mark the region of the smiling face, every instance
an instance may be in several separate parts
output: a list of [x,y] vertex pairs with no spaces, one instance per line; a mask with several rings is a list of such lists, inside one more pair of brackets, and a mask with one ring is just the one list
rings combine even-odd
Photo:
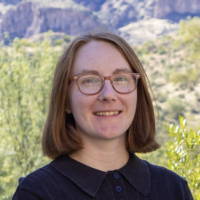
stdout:
[[[105,84],[103,88],[99,93],[92,95],[86,95],[80,92],[76,83],[76,81],[71,82],[69,86],[68,95],[70,105],[70,109],[67,110],[68,113],[72,113],[74,117],[77,131],[78,131],[83,139],[96,141],[95,140],[120,139],[125,137],[125,133],[132,123],[135,113],[137,101],[137,89],[131,93],[125,94],[118,94],[113,88],[109,80],[105,80]],[[132,72],[131,68],[126,60],[117,49],[115,46],[110,43],[102,41],[92,41],[87,44],[79,48],[75,56],[70,75],[70,77],[80,74],[88,72],[101,74],[103,76],[111,76],[117,72]]]

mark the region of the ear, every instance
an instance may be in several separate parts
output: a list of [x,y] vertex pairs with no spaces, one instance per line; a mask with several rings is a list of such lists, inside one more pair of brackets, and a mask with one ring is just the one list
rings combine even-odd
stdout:
[[70,107],[71,106],[66,106],[68,107],[64,110],[68,113],[66,114],[71,114],[72,113]]
[[71,107],[68,97],[66,97],[65,104],[65,111],[67,114],[71,114],[72,113],[71,108]]

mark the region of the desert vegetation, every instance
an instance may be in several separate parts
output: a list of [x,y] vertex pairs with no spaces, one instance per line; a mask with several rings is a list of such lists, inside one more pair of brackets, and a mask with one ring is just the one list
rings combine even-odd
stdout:
[[[177,33],[148,42],[140,46],[132,45],[142,62],[149,78],[155,99],[155,112],[158,119],[157,126],[158,140],[162,145],[161,150],[148,154],[138,156],[149,161],[154,164],[158,164],[167,167],[182,176],[187,180],[195,200],[200,200],[200,101],[200,18],[194,18],[180,23],[180,28]],[[51,31],[30,39],[20,39],[16,38],[10,42],[9,35],[5,32],[5,41],[0,43],[0,138],[0,199],[5,200],[10,200],[18,184],[18,178],[27,174],[49,162],[48,158],[43,157],[40,144],[41,137],[48,107],[48,101],[49,93],[52,77],[56,62],[63,49],[70,40],[70,37],[64,34],[55,34]]]

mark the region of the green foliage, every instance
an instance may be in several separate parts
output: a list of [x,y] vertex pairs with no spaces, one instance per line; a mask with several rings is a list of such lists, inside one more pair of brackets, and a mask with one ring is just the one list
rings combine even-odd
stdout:
[[67,42],[71,41],[70,40],[70,37],[67,35],[64,36],[64,41]]
[[180,29],[179,33],[180,37],[180,43],[188,48],[188,51],[190,55],[189,59],[196,60],[200,61],[200,56],[199,52],[200,48],[200,18],[196,17],[192,18],[194,19],[190,19],[186,21],[181,21],[180,25]]
[[48,106],[49,89],[55,64],[60,53],[61,49],[57,50],[52,46],[50,42],[46,41],[29,44],[28,40],[16,38],[11,46],[2,46],[0,53],[0,75],[1,79],[0,84],[0,152],[0,200],[9,200],[17,186],[17,181],[19,177],[24,176],[32,171],[45,164],[48,160],[43,158],[40,141],[45,120]]
[[64,40],[58,39],[56,40],[54,40],[54,44],[55,46],[59,46],[62,45],[63,41]]
[[161,44],[158,49],[158,54],[162,55],[167,53],[168,50],[163,46]]
[[165,102],[167,98],[167,94],[165,93],[157,93],[156,97],[157,97],[158,102],[162,102],[161,103]]
[[170,76],[169,79],[171,81],[175,84],[179,84],[184,87],[184,86],[190,89],[191,89],[199,82],[200,78],[200,26],[200,18],[196,17],[192,18],[194,19],[189,19],[186,21],[181,21],[180,25],[180,29],[178,33],[179,40],[174,41],[174,45],[178,46],[180,50],[180,48],[185,50],[184,54],[183,63],[182,61],[184,67],[185,66],[184,70],[180,71],[172,71]]
[[145,42],[142,46],[141,48],[137,48],[136,50],[137,54],[142,54],[140,55],[152,53],[156,51],[156,47],[154,43],[155,42],[149,41],[147,42]]
[[182,101],[181,100],[180,98],[176,97],[175,98],[167,100],[167,107],[166,111],[165,111],[168,117],[169,119],[170,117],[170,121],[177,120],[179,119],[179,115],[184,115],[184,114],[186,110],[186,103]]
[[200,126],[198,132],[196,132],[192,129],[188,130],[186,120],[181,116],[179,116],[180,125],[174,124],[168,125],[167,129],[169,133],[169,134],[174,140],[168,143],[168,147],[167,154],[169,158],[168,161],[168,167],[172,170],[179,174],[180,176],[185,177],[193,194],[195,200],[200,200],[200,145]]
[[183,72],[177,72],[173,71],[171,72],[169,78],[167,79],[175,84],[179,84],[182,86],[180,87],[191,89],[197,84],[198,84],[199,80],[200,69],[196,68],[185,68],[187,69]]

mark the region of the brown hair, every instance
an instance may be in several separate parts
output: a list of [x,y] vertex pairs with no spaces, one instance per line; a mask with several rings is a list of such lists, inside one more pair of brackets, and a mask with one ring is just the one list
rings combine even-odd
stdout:
[[127,142],[126,147],[128,152],[150,152],[159,148],[160,146],[155,139],[156,132],[154,112],[151,97],[149,93],[147,83],[148,83],[148,79],[141,63],[133,50],[124,39],[113,33],[103,30],[94,30],[87,33],[83,34],[75,38],[69,45],[63,53],[58,61],[55,71],[53,80],[50,100],[49,111],[43,133],[42,143],[43,153],[51,158],[55,158],[62,154],[69,154],[83,147],[82,145],[80,137],[75,127],[75,122],[72,114],[68,114],[65,110],[69,108],[69,102],[67,96],[69,77],[70,72],[76,52],[79,48],[93,40],[102,40],[114,44],[126,59],[130,65],[133,71],[139,73],[141,78],[138,83],[137,89],[138,95],[137,106],[134,119],[127,133]]

